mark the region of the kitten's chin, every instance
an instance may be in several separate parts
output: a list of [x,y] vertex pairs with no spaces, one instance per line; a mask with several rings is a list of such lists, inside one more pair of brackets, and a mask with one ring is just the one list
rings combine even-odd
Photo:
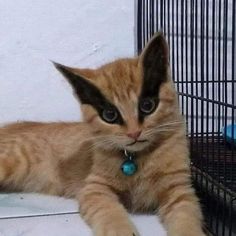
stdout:
[[110,145],[104,146],[100,146],[102,149],[107,150],[111,150],[109,151],[116,150],[126,150],[130,152],[137,152],[142,151],[150,146],[150,142],[149,141],[145,141],[147,142],[136,143],[132,145],[121,145],[117,144],[117,148],[115,145],[109,146]]
[[133,152],[137,152],[142,151],[150,146],[150,144],[147,140],[146,142],[138,143],[136,143],[132,145],[127,145],[123,148],[126,149],[128,151]]

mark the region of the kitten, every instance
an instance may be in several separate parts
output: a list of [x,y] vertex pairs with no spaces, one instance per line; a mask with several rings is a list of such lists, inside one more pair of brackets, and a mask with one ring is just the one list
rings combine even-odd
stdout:
[[0,184],[8,190],[30,192],[37,192],[62,196],[79,199],[80,207],[80,213],[86,221],[91,226],[95,236],[138,236],[139,234],[129,218],[126,209],[131,212],[152,212],[160,216],[169,236],[203,236],[202,225],[202,216],[198,200],[191,185],[189,153],[184,124],[178,108],[177,96],[170,75],[168,57],[168,47],[163,35],[159,32],[149,42],[140,56],[132,59],[122,59],[105,65],[95,70],[87,69],[76,69],[57,64],[55,66],[71,84],[77,97],[81,104],[83,116],[83,123],[38,123],[30,122],[10,124],[0,129]]

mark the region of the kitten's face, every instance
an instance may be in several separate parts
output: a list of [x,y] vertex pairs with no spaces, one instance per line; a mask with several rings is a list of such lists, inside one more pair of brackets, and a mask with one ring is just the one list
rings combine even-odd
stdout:
[[106,65],[96,70],[78,69],[73,69],[57,64],[55,65],[71,83],[77,96],[81,102],[84,121],[90,124],[97,138],[94,144],[106,149],[116,149],[134,151],[140,151],[152,145],[166,134],[164,125],[170,122],[175,122],[178,113],[176,94],[171,80],[169,75],[168,48],[165,39],[161,34],[157,34],[149,43],[140,56],[134,59],[122,59]]

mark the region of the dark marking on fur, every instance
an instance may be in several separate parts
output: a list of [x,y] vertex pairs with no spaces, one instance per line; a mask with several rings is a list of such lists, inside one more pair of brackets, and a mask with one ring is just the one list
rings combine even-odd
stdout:
[[93,106],[97,111],[100,117],[105,121],[103,118],[102,114],[104,110],[109,109],[113,109],[118,113],[118,117],[114,123],[115,124],[119,124],[123,126],[124,122],[120,113],[116,106],[114,105],[110,102],[108,100],[101,92],[96,86],[86,79],[81,76],[76,74],[72,72],[71,68],[61,65],[57,63],[54,63],[55,67],[60,71],[69,82],[72,86],[81,103],[83,104],[87,104]]
[[[161,84],[167,81],[168,75],[169,57],[168,46],[163,34],[162,33],[158,33],[145,48],[143,54],[143,59],[142,63],[143,69],[143,83],[141,92],[139,100],[146,98],[153,98],[158,106],[159,100],[159,91]],[[139,113],[139,121],[142,123],[145,117],[145,114]]]
[[128,191],[117,192],[117,194],[119,197],[119,199],[123,206],[129,211],[131,211],[132,207],[132,203],[130,191],[126,190]]
[[193,197],[187,193],[183,193],[183,194],[177,197],[174,201],[169,204],[168,203],[165,205],[161,207],[165,207],[165,209],[164,210],[166,215],[171,214],[169,213],[173,212],[173,210],[174,206],[175,206],[182,202],[188,202],[186,203],[191,204],[193,201]]

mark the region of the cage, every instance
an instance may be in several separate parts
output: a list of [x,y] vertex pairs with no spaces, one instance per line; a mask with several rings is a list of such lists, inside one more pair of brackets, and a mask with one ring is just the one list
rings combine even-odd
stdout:
[[170,64],[172,68],[172,74],[179,96],[179,102],[182,112],[186,118],[188,132],[190,141],[192,178],[195,188],[200,197],[205,218],[206,226],[209,234],[220,236],[236,236],[236,129],[236,120],[235,116],[236,102],[235,57],[236,53],[235,44],[236,38],[235,33],[236,19],[235,0],[137,0],[137,48],[139,53],[150,37],[157,31],[161,30],[166,36],[170,49]]

